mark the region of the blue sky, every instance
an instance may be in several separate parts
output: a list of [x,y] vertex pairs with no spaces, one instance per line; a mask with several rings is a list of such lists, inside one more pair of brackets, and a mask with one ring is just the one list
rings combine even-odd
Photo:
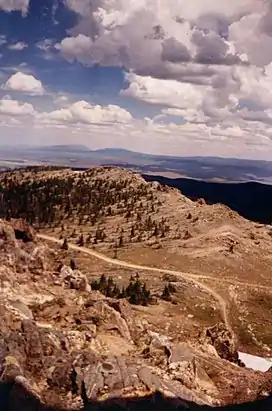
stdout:
[[272,60],[270,24],[271,14],[266,1],[242,0],[239,4],[223,0],[219,4],[217,0],[158,0],[151,1],[116,0],[0,0],[0,145],[82,143],[92,148],[109,147],[121,147],[140,151],[180,155],[212,155],[272,159]]
[[[0,35],[5,36],[6,42],[0,49],[2,54],[1,65],[2,72],[9,73],[13,71],[17,68],[23,72],[30,73],[41,80],[53,92],[70,93],[86,99],[94,101],[99,104],[106,104],[109,98],[113,101],[118,101],[123,100],[118,95],[120,89],[124,86],[125,82],[123,70],[115,67],[87,67],[77,62],[71,63],[60,57],[58,52],[52,46],[47,53],[38,48],[39,43],[43,42],[49,39],[56,43],[64,38],[68,30],[76,24],[78,17],[76,13],[71,11],[60,2],[47,1],[43,0],[34,0],[30,2],[27,16],[23,17],[19,11],[10,13],[0,12]],[[21,51],[14,51],[9,49],[10,44],[15,44],[19,42],[25,43],[29,46]],[[20,67],[21,63],[26,63],[26,67]]]

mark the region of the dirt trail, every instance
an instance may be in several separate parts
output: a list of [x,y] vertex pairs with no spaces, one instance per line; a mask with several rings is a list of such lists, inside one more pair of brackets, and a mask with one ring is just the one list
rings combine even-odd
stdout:
[[[221,276],[220,281],[220,282],[231,283],[231,285],[241,286],[254,288],[259,290],[263,290],[266,292],[272,292],[272,287],[271,287],[267,285],[262,285],[254,283],[249,283],[237,280],[236,278],[228,278],[224,277],[223,279]],[[212,276],[205,275],[199,274],[190,274],[195,276],[199,279],[214,280]]]
[[[226,326],[229,330],[233,332],[228,316],[228,312],[227,303],[222,297],[222,296],[208,286],[197,280],[205,277],[200,275],[192,274],[179,271],[158,268],[135,264],[123,261],[117,259],[113,259],[95,251],[85,247],[80,247],[73,244],[69,244],[69,248],[73,250],[88,254],[96,258],[104,261],[110,264],[117,266],[139,270],[162,273],[167,274],[174,275],[181,278],[193,283],[197,286],[201,288],[214,297],[214,299],[218,301],[221,311],[222,318]],[[41,239],[59,244],[63,244],[63,241],[53,237],[43,234],[37,234],[37,237]]]

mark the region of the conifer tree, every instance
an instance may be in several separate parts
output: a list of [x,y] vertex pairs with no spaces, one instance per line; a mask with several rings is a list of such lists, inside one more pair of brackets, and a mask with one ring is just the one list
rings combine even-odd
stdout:
[[67,238],[65,238],[61,247],[62,249],[67,251],[69,247],[68,244]]

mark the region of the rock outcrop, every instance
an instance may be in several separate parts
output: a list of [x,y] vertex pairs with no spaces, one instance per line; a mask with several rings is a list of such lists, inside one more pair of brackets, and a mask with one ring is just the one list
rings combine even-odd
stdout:
[[231,331],[227,329],[225,325],[221,323],[216,325],[213,327],[207,329],[204,333],[204,339],[214,347],[221,358],[240,365],[240,363],[237,346],[234,337],[231,332]]
[[76,290],[89,292],[91,291],[91,287],[85,275],[83,274],[78,270],[73,270],[69,267],[64,265],[61,269],[60,274],[61,277],[64,282],[69,285],[70,288]]
[[[0,387],[10,384],[14,393],[11,400],[15,411],[19,410],[20,394],[27,392],[28,397],[47,405],[76,410],[90,402],[107,400],[130,401],[130,399],[155,394],[173,398],[181,405],[192,403],[213,405],[224,404],[234,401],[239,402],[269,395],[271,388],[271,373],[262,374],[238,366],[237,349],[231,333],[220,324],[205,331],[203,342],[192,344],[188,341],[162,334],[158,328],[144,320],[145,307],[141,310],[134,309],[126,299],[109,298],[97,291],[92,292],[87,275],[64,264],[59,272],[50,268],[50,259],[58,258],[57,252],[30,240],[30,233],[27,241],[17,236],[14,227],[25,227],[21,222],[16,225],[0,221],[0,238],[2,242],[0,251]],[[226,381],[238,382],[239,390],[226,387]],[[56,267],[56,261],[52,261],[52,267]],[[30,411],[38,409],[29,407]]]

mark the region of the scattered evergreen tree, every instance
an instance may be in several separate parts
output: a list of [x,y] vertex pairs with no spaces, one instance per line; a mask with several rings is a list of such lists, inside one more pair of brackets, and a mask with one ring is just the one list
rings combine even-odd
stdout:
[[99,290],[102,291],[102,292],[106,290],[107,284],[107,279],[105,275],[103,273],[100,278],[99,285]]
[[118,254],[117,245],[115,242],[114,249],[114,254],[113,258],[116,259],[118,258]]
[[152,228],[152,224],[153,226],[151,216],[149,216],[146,222],[146,228],[149,232]]
[[[104,241],[106,236],[104,230],[100,229],[95,236],[96,225],[101,224],[107,216],[115,215],[117,209],[119,215],[130,220],[135,216],[134,225],[131,229],[130,238],[141,241],[152,233],[160,236],[163,231],[165,235],[170,228],[165,225],[165,221],[159,222],[146,217],[149,212],[154,210],[161,205],[154,190],[145,184],[131,184],[130,178],[117,180],[104,178],[95,168],[82,173],[46,173],[53,168],[49,167],[29,168],[20,171],[4,173],[0,179],[0,218],[24,218],[38,228],[50,227],[59,229],[60,239],[78,238],[80,234],[71,228],[68,235],[66,230],[77,223],[84,225],[93,225],[92,239],[96,238],[94,242]],[[40,172],[44,172],[43,178],[33,177],[32,173],[38,174]],[[123,232],[120,239],[120,248],[126,237]],[[79,241],[82,245],[82,237]]]
[[165,285],[162,293],[161,298],[166,301],[172,301],[172,297],[171,294],[176,292],[176,289],[174,285],[170,283],[169,283]]
[[169,288],[168,284],[167,286],[166,284],[163,290],[161,298],[166,301],[171,301],[171,294]]
[[154,232],[153,231],[153,236],[157,237],[159,233],[159,230],[157,225],[155,225]]
[[176,287],[171,283],[169,283],[168,286],[169,291],[171,294],[177,292]]
[[119,238],[119,246],[120,248],[124,246],[124,241],[122,233]]
[[71,237],[74,238],[77,236],[76,231],[74,228],[71,234]]
[[76,268],[76,263],[74,259],[72,258],[70,261],[70,266],[72,270],[75,270]]
[[67,238],[65,238],[61,247],[63,249],[61,250],[66,250],[67,251],[69,247],[68,245],[68,241]]
[[58,273],[60,273],[63,266],[63,264],[61,261],[58,265],[57,270]]
[[83,234],[81,234],[78,241],[78,245],[81,247],[85,246],[84,245],[84,239]]
[[121,291],[119,287],[115,282],[112,277],[107,278],[104,274],[102,274],[99,281],[93,281],[91,284],[92,289],[102,292],[105,295],[110,298],[116,298],[120,299],[124,298],[128,298],[130,303],[136,305],[141,305],[145,306],[152,302],[151,294],[147,287],[146,283],[142,284],[140,278],[137,273],[135,278],[131,277],[130,281],[127,287],[123,287]]

